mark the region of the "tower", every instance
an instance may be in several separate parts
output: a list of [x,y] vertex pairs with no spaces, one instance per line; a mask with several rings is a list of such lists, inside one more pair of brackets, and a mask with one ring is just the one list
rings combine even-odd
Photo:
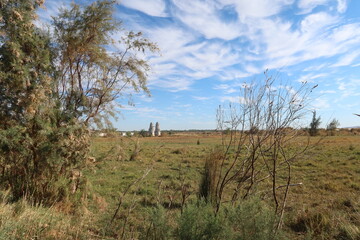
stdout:
[[159,123],[157,122],[156,121],[155,132],[155,136],[161,136],[161,132]]
[[149,128],[149,135],[151,136],[155,136],[155,129],[153,124],[151,121]]

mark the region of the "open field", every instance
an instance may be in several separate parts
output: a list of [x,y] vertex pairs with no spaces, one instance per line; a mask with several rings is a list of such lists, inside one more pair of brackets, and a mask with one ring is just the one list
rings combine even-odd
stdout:
[[[221,136],[201,133],[187,135],[183,134],[160,137],[105,137],[93,137],[91,145],[91,157],[87,162],[83,175],[86,183],[81,186],[85,189],[78,206],[56,205],[49,209],[41,206],[30,206],[24,201],[6,204],[6,192],[1,195],[2,201],[0,239],[190,239],[177,231],[179,224],[185,224],[180,216],[183,209],[186,213],[186,206],[193,206],[196,201],[201,177],[204,171],[204,162],[210,151],[221,143]],[[360,239],[360,137],[352,135],[322,137],[311,137],[311,147],[293,164],[292,183],[302,183],[302,185],[291,187],[286,209],[283,230],[285,237],[280,239]],[[262,206],[255,204],[252,211],[267,206],[271,209],[272,202],[264,198]],[[198,217],[202,219],[208,210],[202,208]],[[297,143],[307,142],[307,137],[299,137]],[[251,236],[251,232],[245,239],[261,239]],[[262,229],[262,219],[265,215],[260,215],[260,229]],[[242,221],[246,223],[249,217],[242,216]],[[223,236],[211,239],[230,239]],[[264,229],[265,235],[262,239],[269,239]],[[194,237],[191,239],[209,239]],[[253,227],[251,221],[248,226]],[[225,224],[220,221],[220,226]],[[244,239],[240,237],[232,239]],[[138,154],[134,155],[135,149]]]
[[360,240],[360,132],[358,106],[360,42],[359,1],[276,1],[260,0],[252,1],[198,0],[190,1],[168,0],[74,0],[70,1],[38,0],[0,0],[0,240],[258,240],[309,239]]
[[[220,136],[200,135],[184,135],[155,138],[138,138],[140,150],[136,160],[130,162],[129,160],[137,138],[93,138],[92,153],[97,160],[93,163],[89,163],[86,175],[93,191],[101,200],[90,208],[91,211],[112,214],[115,210],[118,199],[129,184],[141,176],[147,168],[152,170],[139,184],[134,185],[126,196],[126,201],[135,201],[139,203],[131,215],[138,221],[146,215],[146,208],[160,203],[175,212],[181,207],[181,186],[185,183],[190,194],[188,201],[195,200],[204,164],[204,159],[211,149],[222,142]],[[348,239],[346,234],[359,237],[360,213],[360,138],[356,136],[330,136],[321,140],[317,145],[310,148],[293,166],[293,183],[302,183],[302,185],[291,188],[285,221],[287,230],[293,238],[304,239],[306,231],[313,231],[313,238],[327,238]],[[313,143],[317,142],[319,138],[310,138]],[[306,141],[306,136],[299,140]],[[342,233],[347,230],[351,233]],[[122,158],[117,157],[122,154]]]

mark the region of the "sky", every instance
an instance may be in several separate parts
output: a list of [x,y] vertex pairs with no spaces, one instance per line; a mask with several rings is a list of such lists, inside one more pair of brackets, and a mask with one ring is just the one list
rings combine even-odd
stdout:
[[[269,73],[295,87],[304,82],[319,86],[310,94],[309,117],[303,121],[305,125],[310,121],[311,111],[315,110],[322,120],[322,128],[335,117],[340,123],[340,127],[360,126],[360,118],[352,114],[360,112],[360,0],[123,0],[116,6],[114,17],[122,21],[122,26],[125,30],[140,31],[160,48],[160,54],[146,56],[152,69],[149,73],[148,86],[151,92],[151,98],[142,93],[133,95],[134,106],[124,106],[118,119],[113,121],[114,127],[125,131],[148,129],[150,122],[159,122],[162,129],[216,129],[216,110],[219,105],[226,105],[230,102],[238,103],[240,90],[244,82],[260,82],[264,80],[264,71],[269,68]],[[71,1],[47,0],[45,4],[46,8],[38,12],[41,20],[47,21],[58,13],[59,7],[69,6]],[[93,1],[75,0],[79,5],[87,4]],[[121,99],[122,104],[127,99]]]

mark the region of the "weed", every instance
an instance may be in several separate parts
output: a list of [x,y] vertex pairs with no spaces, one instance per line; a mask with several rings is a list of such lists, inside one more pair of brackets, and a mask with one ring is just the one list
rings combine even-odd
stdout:
[[160,205],[158,206],[150,209],[149,212],[149,226],[146,230],[146,231],[142,233],[140,239],[153,240],[166,240],[170,238],[171,231],[171,227],[169,225],[166,214],[165,209]]

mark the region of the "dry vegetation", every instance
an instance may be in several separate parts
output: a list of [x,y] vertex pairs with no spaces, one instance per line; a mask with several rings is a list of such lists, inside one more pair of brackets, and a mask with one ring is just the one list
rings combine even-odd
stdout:
[[36,18],[36,10],[44,1],[22,1],[8,0],[1,2],[2,35],[0,41],[0,166],[1,170],[0,211],[0,239],[195,239],[240,239],[244,240],[283,239],[360,239],[360,141],[357,131],[335,131],[337,124],[335,119],[328,132],[320,131],[321,136],[309,138],[306,130],[302,131],[293,128],[305,114],[310,94],[314,88],[303,83],[297,91],[289,86],[273,88],[276,80],[265,71],[265,81],[260,84],[250,83],[242,87],[239,105],[217,110],[218,132],[168,132],[162,137],[120,137],[115,133],[109,138],[90,137],[89,126],[100,128],[109,124],[109,116],[116,116],[114,101],[124,96],[126,90],[149,93],[146,83],[149,64],[137,56],[136,52],[157,52],[156,45],[143,38],[141,33],[128,32],[120,42],[125,48],[116,55],[109,55],[105,49],[116,44],[111,38],[114,32],[121,30],[119,23],[110,17],[116,2],[109,0],[97,1],[85,8],[73,4],[70,10],[63,9],[53,22],[54,35],[41,31],[32,23]]
[[[180,212],[188,208],[184,207],[196,201],[201,177],[204,170],[204,162],[210,151],[221,142],[221,136],[199,133],[186,135],[186,134],[155,138],[116,137],[110,138],[92,138],[91,154],[95,159],[88,161],[84,175],[87,180],[86,200],[88,204],[73,212],[65,210],[75,208],[62,205],[54,206],[49,209],[38,206],[29,206],[23,201],[13,204],[6,204],[7,195],[3,194],[0,231],[5,239],[37,239],[78,239],[128,239],[132,238],[153,239],[171,239],[168,227],[167,237],[156,235],[156,231],[163,231],[152,227],[156,222],[156,226],[161,226],[161,220],[175,229],[178,223]],[[349,135],[331,136],[325,138],[315,146],[309,149],[301,159],[294,163],[292,183],[302,183],[302,185],[291,187],[285,215],[284,231],[287,239],[359,239],[360,213],[360,140],[358,136]],[[135,161],[129,161],[136,145],[141,148]],[[310,139],[315,144],[321,137],[315,137]],[[119,206],[119,211],[113,219],[115,211]],[[163,212],[156,212],[160,205]],[[308,141],[304,135],[300,141]],[[268,201],[270,208],[272,203]],[[147,237],[141,234],[145,232]]]
[[[291,188],[286,211],[285,227],[292,237],[296,236],[301,239],[307,234],[312,234],[320,238],[353,239],[359,236],[360,216],[359,212],[360,202],[359,196],[360,186],[360,137],[348,135],[349,136],[332,136],[324,139],[314,147],[309,150],[303,158],[294,163],[293,182],[303,184]],[[129,197],[129,202],[134,196],[140,205],[132,215],[136,218],[144,214],[146,206],[153,206],[160,202],[165,207],[180,210],[182,201],[181,188],[185,181],[189,195],[187,201],[196,198],[205,158],[209,151],[221,141],[219,136],[194,135],[188,136],[175,136],[170,137],[154,138],[141,138],[142,151],[138,161],[117,161],[113,159],[106,159],[107,150],[113,146],[121,143],[124,139],[114,138],[98,138],[93,140],[93,152],[96,157],[97,162],[89,166],[88,177],[95,193],[103,198],[101,205],[107,204],[105,213],[113,211],[118,196],[128,184],[135,180],[145,170],[152,166],[152,171],[142,183],[134,187]],[[131,155],[132,148],[131,143],[127,149],[127,155]],[[312,138],[313,143],[317,143],[320,138]],[[307,141],[307,137],[303,137],[301,141]],[[158,150],[154,156],[154,149]],[[196,144],[199,139],[200,145]]]

